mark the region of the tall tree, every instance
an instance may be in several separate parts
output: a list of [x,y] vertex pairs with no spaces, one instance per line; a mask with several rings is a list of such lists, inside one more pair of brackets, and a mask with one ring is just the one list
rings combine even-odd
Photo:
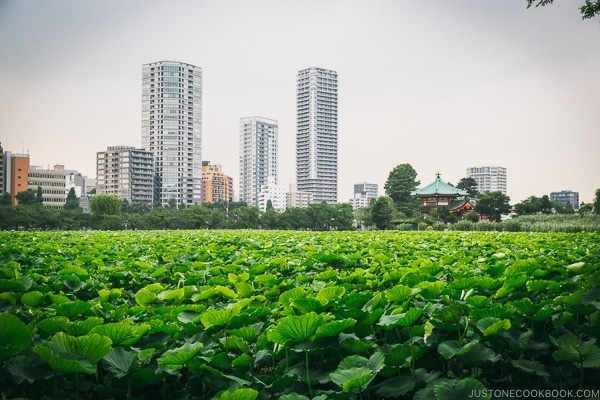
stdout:
[[395,203],[396,209],[408,215],[412,215],[418,206],[419,202],[411,197],[410,193],[416,189],[420,182],[416,180],[417,173],[410,164],[405,163],[397,166],[390,172],[384,187],[386,193]]
[[474,178],[470,177],[465,177],[460,180],[456,186],[456,188],[464,190],[468,192],[469,193],[469,197],[473,198],[477,197],[479,193],[477,189],[477,183]]
[[36,195],[36,191],[30,188],[27,189],[16,194],[16,199],[18,204],[23,206],[28,205],[33,205],[37,203]]
[[121,212],[122,200],[116,196],[103,194],[94,196],[90,200],[90,209],[92,216],[91,223],[92,221],[92,227],[96,229],[109,230],[119,230],[124,228],[124,220]]
[[75,190],[72,186],[69,191],[67,195],[66,200],[64,207],[65,210],[73,210],[79,208],[79,200],[76,195]]
[[37,204],[43,204],[43,191],[41,187],[39,185],[37,188],[36,195],[36,199],[35,199]]
[[371,208],[371,216],[374,223],[377,228],[381,230],[392,229],[392,222],[395,218],[396,213],[396,209],[392,198],[388,196],[380,196],[376,201]]
[[487,216],[494,221],[499,222],[502,214],[507,214],[511,208],[509,203],[510,201],[510,197],[498,191],[488,192],[480,196],[475,207],[475,211],[483,215]]
[[598,215],[600,215],[600,188],[597,188],[595,192],[595,198],[593,202],[593,212]]

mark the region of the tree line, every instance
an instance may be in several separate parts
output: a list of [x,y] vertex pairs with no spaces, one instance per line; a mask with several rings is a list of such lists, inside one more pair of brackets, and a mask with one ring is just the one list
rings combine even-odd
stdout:
[[[419,212],[420,201],[409,194],[421,184],[416,180],[417,174],[410,164],[400,164],[391,171],[384,186],[386,195],[373,199],[369,208],[353,211],[350,204],[329,205],[325,203],[312,204],[305,208],[289,208],[281,213],[276,212],[269,202],[264,212],[243,202],[228,202],[204,203],[178,209],[174,198],[167,206],[130,203],[115,196],[103,194],[90,197],[90,213],[83,213],[73,188],[69,191],[63,209],[58,210],[43,206],[42,189],[28,189],[15,195],[19,204],[13,208],[8,192],[0,198],[0,229],[62,229],[66,230],[81,229],[119,230],[124,229],[254,229],[307,230],[317,231],[365,229],[415,229],[424,224],[453,224],[459,222],[460,217],[450,212],[447,207],[439,207],[424,215]],[[482,215],[489,221],[500,222],[502,216],[514,210],[518,215],[557,214],[574,214],[573,207],[550,201],[547,195],[540,197],[532,196],[514,205],[510,206],[510,197],[499,192],[479,193],[474,178],[462,178],[455,187],[466,191],[475,204],[474,211],[463,218],[477,223]],[[580,206],[580,215],[600,211],[600,189],[597,189],[594,202]]]

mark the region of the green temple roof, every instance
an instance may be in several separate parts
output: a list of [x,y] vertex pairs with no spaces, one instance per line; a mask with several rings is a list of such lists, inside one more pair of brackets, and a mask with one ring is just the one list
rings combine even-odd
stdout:
[[464,190],[455,187],[441,180],[439,172],[435,181],[424,187],[411,192],[411,196],[419,197],[440,195],[445,196],[467,196],[468,192]]

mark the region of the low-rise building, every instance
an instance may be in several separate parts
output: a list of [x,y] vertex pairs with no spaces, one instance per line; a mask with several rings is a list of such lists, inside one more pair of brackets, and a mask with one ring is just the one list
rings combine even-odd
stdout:
[[56,209],[61,209],[64,207],[66,199],[66,193],[65,189],[66,185],[66,177],[64,165],[55,165],[53,169],[45,169],[40,166],[31,166],[28,173],[28,188],[35,190],[40,186],[42,190],[42,204],[48,207]]

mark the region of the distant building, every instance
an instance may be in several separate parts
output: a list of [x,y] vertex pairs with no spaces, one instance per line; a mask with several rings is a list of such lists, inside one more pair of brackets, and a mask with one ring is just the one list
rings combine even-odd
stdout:
[[267,206],[269,199],[273,207],[277,212],[284,212],[287,206],[287,194],[285,188],[277,186],[273,177],[269,177],[267,185],[263,185],[259,193],[258,202],[258,206],[261,211],[266,211]]
[[154,175],[153,160],[153,153],[151,152],[126,146],[109,146],[106,151],[97,152],[96,169],[96,194],[112,194],[131,203],[140,203],[153,204]]
[[75,194],[79,199],[82,195],[87,193],[85,186],[85,177],[79,172],[75,170],[65,170],[65,191],[67,195],[71,189],[74,189]]
[[230,202],[233,198],[233,179],[225,174],[222,170],[221,165],[211,165],[209,161],[202,161],[202,202],[206,202],[210,203],[220,201]]
[[378,185],[370,183],[364,182],[362,183],[354,184],[354,197],[350,199],[349,203],[351,204],[354,210],[364,208],[368,208],[371,203],[371,199],[378,199]]
[[56,209],[61,209],[64,207],[66,200],[66,194],[65,190],[66,182],[64,165],[55,165],[53,169],[45,169],[40,166],[31,166],[28,173],[28,187],[34,190],[39,190],[36,188],[41,187],[42,193],[43,205]]
[[0,143],[0,196],[2,196],[6,192],[6,188],[5,184],[6,180],[5,173],[6,173],[5,168],[5,157],[1,142]]
[[6,189],[11,195],[11,201],[13,205],[17,205],[16,195],[19,193],[28,189],[28,176],[30,165],[30,161],[29,154],[10,153],[8,150],[5,154],[5,176],[6,178],[5,183]]
[[313,201],[317,203],[324,201],[330,204],[337,204],[338,174],[338,79],[337,72],[320,68],[313,67],[297,72],[297,123],[296,146],[296,181],[298,190],[302,192],[309,192],[313,194]]
[[574,211],[579,211],[579,192],[574,192],[570,190],[563,190],[559,192],[551,192],[549,197],[551,201],[556,201],[564,206],[571,205]]
[[356,193],[354,194],[354,198],[350,199],[349,203],[352,205],[353,210],[368,208],[370,206],[371,200],[372,198],[367,195],[365,191],[361,193]]
[[278,178],[278,122],[275,120],[255,116],[242,118],[240,120],[239,163],[239,199],[251,206],[259,206],[258,199],[262,186],[269,184],[269,178],[273,178],[276,185]]
[[163,205],[168,205],[171,199],[175,199],[177,206],[187,206],[201,202],[202,183],[201,179],[202,169],[201,149],[202,119],[202,69],[190,64],[173,61],[162,61],[142,65],[142,149],[152,152],[154,159],[154,201]]
[[295,207],[304,208],[313,203],[313,193],[297,191],[292,183],[289,186],[289,190],[286,194],[287,200],[287,207],[290,208],[297,208]]
[[356,198],[357,193],[358,194],[365,194],[371,199],[376,199],[379,197],[378,192],[378,185],[373,183],[361,182],[363,183],[354,184],[354,190],[353,192]]
[[451,213],[461,216],[473,210],[474,206],[468,198],[468,192],[457,188],[441,180],[439,172],[436,179],[431,183],[421,188],[411,192],[411,197],[421,200],[421,205],[419,208],[420,213],[428,214],[434,209],[447,208]]
[[507,193],[507,172],[505,167],[493,166],[480,166],[476,167],[470,167],[466,169],[466,177],[475,179],[477,185],[477,191],[481,193],[498,191],[506,195]]

